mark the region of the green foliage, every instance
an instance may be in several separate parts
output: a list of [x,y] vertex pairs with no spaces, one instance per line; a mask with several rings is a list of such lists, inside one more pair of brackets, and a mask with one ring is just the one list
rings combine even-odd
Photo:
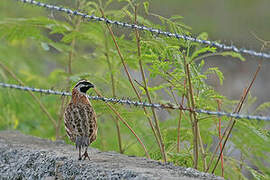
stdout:
[[[85,78],[94,83],[104,96],[113,96],[112,74],[114,78],[115,96],[120,97],[128,97],[138,100],[126,76],[116,49],[105,24],[100,23],[88,22],[78,17],[72,17],[59,13],[52,13],[49,17],[45,10],[32,7],[28,9],[20,8],[22,16],[10,17],[2,15],[0,19],[0,61],[4,64],[20,79],[28,86],[61,90],[70,90],[79,79]],[[175,96],[178,102],[182,96],[187,100],[188,92],[186,83],[187,77],[185,67],[189,62],[192,87],[196,108],[212,110],[217,110],[217,98],[223,102],[224,110],[231,111],[236,102],[229,100],[221,95],[205,82],[209,75],[216,75],[222,85],[224,78],[223,74],[217,67],[205,68],[205,62],[209,56],[229,56],[243,60],[245,59],[239,54],[234,52],[217,52],[216,48],[203,46],[197,43],[165,37],[154,36],[148,32],[141,33],[141,57],[144,69],[147,73],[146,79],[153,102],[166,102],[180,103],[173,100]],[[19,130],[25,133],[51,139],[62,138],[69,142],[65,136],[62,111],[69,99],[57,96],[36,94],[49,113],[61,126],[57,129],[28,92],[14,90],[0,89],[0,130],[11,129]],[[256,178],[269,177],[269,168],[265,168],[265,163],[270,160],[266,154],[270,152],[270,135],[265,128],[266,122],[253,122],[246,120],[238,120],[230,142],[236,151],[240,151],[244,158],[256,166],[258,170],[253,169],[243,161],[245,168]],[[157,112],[160,122],[160,127],[169,161],[181,166],[192,167],[194,159],[193,154],[193,140],[192,125],[189,114],[184,111],[181,121],[180,138],[181,146],[179,154],[177,150],[177,142],[179,111],[161,110]],[[139,108],[132,108],[122,105],[113,105],[135,131],[145,144],[151,158],[161,160],[162,156],[143,109]],[[92,102],[98,115],[99,132],[97,141],[90,145],[105,151],[118,151],[118,143],[115,116],[106,106],[103,102]],[[141,84],[135,84],[141,95],[143,100],[147,102],[147,97],[141,81],[135,33],[117,27],[113,27],[120,49],[132,75]],[[103,8],[106,16],[111,19],[134,22],[134,1],[120,1],[122,8],[112,9],[114,3],[119,3],[113,0],[108,1],[104,4],[81,0],[73,9],[78,9],[101,16],[99,7]],[[167,18],[152,13],[148,7],[152,5],[147,1],[138,5],[144,15],[138,15],[138,23],[160,29],[189,35],[191,28],[183,24],[181,16],[174,16]],[[206,160],[209,161],[212,151],[214,137],[218,137],[216,117],[198,114],[200,132],[206,153]],[[124,125],[120,123],[120,129],[124,153],[139,156],[144,156],[144,152],[134,137]],[[233,158],[229,159],[230,152],[225,151],[225,155],[229,158],[224,165],[226,178],[233,179],[241,173],[238,167],[240,163]],[[3,69],[0,69],[0,80],[9,83],[17,83],[15,79]],[[267,113],[270,105],[268,102],[259,106],[255,112]],[[155,24],[148,20],[148,16],[160,19],[161,25]],[[223,128],[227,125],[229,119],[225,117],[221,119]],[[202,39],[208,39],[207,33],[203,32],[197,36]],[[199,169],[204,169],[200,158]],[[249,104],[253,103],[255,99],[250,98]],[[33,14],[30,18],[24,14]],[[219,167],[216,174],[220,175]],[[0,3],[0,10],[4,7]],[[188,106],[187,102],[184,106]]]

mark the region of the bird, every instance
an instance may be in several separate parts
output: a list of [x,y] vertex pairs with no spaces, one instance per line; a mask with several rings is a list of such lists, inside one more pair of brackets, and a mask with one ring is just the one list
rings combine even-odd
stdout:
[[[65,109],[64,118],[64,122],[66,133],[70,140],[75,143],[76,147],[79,151],[79,156],[78,160],[85,160],[87,157],[90,161],[90,158],[87,152],[88,147],[91,143],[95,141],[97,137],[98,126],[97,125],[97,117],[93,107],[90,102],[88,98],[86,93],[90,88],[94,88],[94,85],[88,81],[84,79],[78,81],[72,90],[72,95],[71,99],[69,103]],[[81,155],[82,148],[85,152]]]

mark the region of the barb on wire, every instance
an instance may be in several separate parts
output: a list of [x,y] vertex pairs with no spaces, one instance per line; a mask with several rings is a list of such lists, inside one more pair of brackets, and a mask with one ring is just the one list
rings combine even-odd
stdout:
[[93,20],[106,23],[108,24],[112,24],[132,29],[137,29],[143,31],[148,31],[152,33],[163,35],[165,36],[174,38],[187,40],[216,47],[220,49],[233,51],[239,53],[247,54],[259,57],[264,58],[270,59],[270,53],[256,52],[258,51],[243,48],[239,48],[235,46],[231,45],[227,45],[213,41],[205,40],[198,39],[190,36],[178,34],[179,33],[172,33],[167,31],[163,31],[159,29],[151,28],[153,27],[148,27],[141,25],[127,23],[109,19],[92,15],[90,15],[74,10],[44,3],[32,0],[16,0],[18,1],[31,4],[49,9],[55,10],[67,13],[68,14],[76,16],[80,16],[84,18],[89,20]]
[[[265,116],[247,115],[235,113],[231,113],[216,111],[211,111],[200,109],[191,109],[176,105],[177,104],[163,104],[142,102],[125,99],[109,98],[105,97],[93,96],[88,96],[89,99],[92,100],[107,102],[115,103],[124,104],[142,107],[151,107],[159,109],[178,109],[186,111],[192,111],[200,114],[204,114],[220,116],[232,117],[233,118],[240,119],[259,120],[270,121],[270,117],[269,116]],[[61,95],[64,96],[71,96],[71,92],[66,92],[58,91],[47,89],[31,88],[33,87],[22,86],[14,84],[9,84],[1,82],[0,81],[0,86],[8,88],[18,89],[20,90],[36,92],[47,94]]]

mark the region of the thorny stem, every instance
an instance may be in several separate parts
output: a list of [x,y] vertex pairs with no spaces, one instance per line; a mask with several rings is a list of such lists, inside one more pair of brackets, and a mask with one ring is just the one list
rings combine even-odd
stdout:
[[[180,153],[180,131],[181,123],[183,112],[180,108],[179,111],[179,118],[177,128],[177,153]],[[184,82],[184,92],[182,96],[181,103],[179,104],[176,99],[172,88],[170,88],[171,92],[172,95],[175,102],[179,107],[182,106],[183,106],[184,102],[185,93],[186,87],[186,79]]]
[[[156,138],[157,143],[159,144],[160,148],[163,158],[164,161],[167,162],[167,158],[165,148],[162,137],[159,124],[159,120],[158,119],[154,108],[153,107],[151,108],[153,115],[153,117],[155,121],[155,125],[156,131],[153,129],[153,125],[151,119],[149,119],[149,122],[152,129]],[[152,103],[152,101],[150,93],[149,93],[147,84],[145,74],[142,63],[141,52],[140,40],[140,36],[138,31],[139,30],[135,29],[136,40],[137,44],[137,51],[139,60],[139,64],[141,75],[143,82],[143,87],[146,93],[149,103]],[[135,10],[134,8],[135,14],[135,24],[137,24],[137,5],[135,5]],[[157,139],[156,132],[157,132],[159,140]],[[147,114],[146,108],[145,111]]]
[[[255,79],[256,79],[259,72],[261,68],[262,62],[262,60],[261,60],[258,65],[257,69],[254,75],[252,80],[247,89],[245,92],[239,107],[237,111],[237,113],[239,113],[246,98],[251,88],[254,83]],[[215,170],[221,157],[221,153],[222,154],[227,141],[236,122],[235,118],[233,121],[233,122],[232,126],[231,126],[227,135],[225,139],[220,153],[217,161],[212,171],[213,174]]]
[[124,151],[122,147],[121,130],[120,132],[120,128],[119,121],[117,118],[116,116],[115,121],[116,119],[115,123],[117,131],[117,135],[119,148],[119,151],[122,155],[124,152]]
[[[117,43],[113,32],[111,28],[108,24],[106,24],[107,28],[108,29],[110,33],[116,48],[119,56],[120,58],[125,71],[128,77],[128,79],[134,91],[137,96],[137,97],[141,97],[140,96],[131,78],[131,76],[128,70],[124,60],[123,56]],[[100,11],[103,17],[105,17],[104,14],[103,10],[101,8]]]
[[73,52],[74,54],[73,50],[74,51],[73,49],[75,45],[75,38],[74,38],[71,43],[71,49],[69,53],[68,64],[68,74],[72,74],[72,69],[71,68],[72,64]]
[[[228,124],[228,125],[224,131],[217,145],[216,146],[214,153],[212,153],[210,160],[206,169],[205,172],[209,172],[208,171],[212,163],[216,153],[217,153],[219,146],[220,148],[219,144],[222,143],[223,140],[227,132],[231,126],[233,122],[233,121],[232,117],[231,119]],[[234,112],[236,112],[240,105],[243,99],[244,95],[244,93],[241,97],[241,98]]]
[[[222,177],[224,177],[224,173],[223,158],[223,152],[221,155],[221,163]],[[218,129],[219,135],[219,139],[221,139],[221,117],[217,118],[219,119],[219,125]],[[218,99],[217,101],[218,105],[218,111],[221,111],[221,100]],[[220,152],[222,148],[222,143],[220,142],[219,146],[220,144]]]
[[169,72],[164,71],[164,73],[165,73],[179,83],[180,85],[185,86],[185,81],[183,85],[182,82],[178,81],[180,80],[176,78],[178,77],[174,77],[174,75],[173,75]]
[[[184,111],[180,110],[179,115],[179,117],[177,129],[177,153],[180,153],[180,131],[182,116],[183,112]],[[181,105],[183,105],[184,100],[184,96],[183,94],[182,99]]]
[[[195,136],[194,129],[194,123],[192,113],[193,112],[189,111],[189,117],[191,125],[192,132],[193,136]],[[187,105],[189,109],[193,109],[191,107],[190,99],[188,94],[184,94],[187,100]],[[187,75],[186,60],[184,57],[184,70],[186,75],[185,80],[187,83],[187,78],[188,80]],[[193,144],[193,154],[194,158],[192,158],[193,163],[195,166],[195,147]],[[193,140],[194,142],[194,139]]]
[[[176,144],[177,148],[176,146],[177,150],[177,153],[181,152],[180,151],[180,131],[181,123],[182,115],[182,111],[183,110],[179,109],[179,118],[177,128],[177,146]],[[179,103],[177,101],[173,91],[172,87],[169,88],[173,98],[176,104],[179,106]],[[184,93],[182,96],[182,102],[183,102]],[[181,103],[182,106],[183,103]]]
[[[75,37],[74,37],[71,42],[71,49],[69,53],[68,66],[68,74],[71,75],[72,73],[72,62],[74,55],[74,50],[76,41]],[[78,31],[79,31],[79,29],[81,22],[81,18],[78,18],[77,22],[75,24],[75,29],[73,30]],[[82,2],[78,1],[78,10],[81,6],[81,3]]]
[[[105,44],[105,48],[106,52],[104,54],[106,58],[108,65],[109,71],[110,71],[112,90],[112,94],[115,99],[116,95],[116,90],[114,77],[112,65],[109,58],[109,56],[108,41],[107,36],[105,31],[104,29]],[[119,151],[122,155],[124,152],[124,151],[122,147],[121,133],[120,130],[119,122],[117,118],[115,118],[116,121],[115,122],[117,133],[118,143],[119,147]]]
[[[152,131],[153,131],[154,135],[155,138],[158,145],[160,149],[160,151],[163,157],[164,157],[162,151],[163,153],[162,148],[159,137],[158,136],[156,132],[155,128],[153,124],[150,116],[146,108],[144,107],[143,106],[144,112],[147,118]],[[142,64],[141,57],[140,39],[139,33],[136,29],[135,31],[136,39],[138,51],[137,51],[139,59],[139,61],[140,71],[142,75],[142,80],[143,78],[145,79],[144,71],[141,71]],[[135,18],[135,22],[133,23],[137,24],[137,5],[136,8],[134,6]],[[135,82],[139,85],[145,90],[145,86],[141,84],[137,81],[135,79]],[[142,102],[142,99],[140,95],[138,96],[137,96],[140,102]],[[128,14],[126,14],[131,20],[132,22],[132,17]]]
[[[108,24],[106,24],[107,28],[108,29],[110,33],[116,48],[122,64],[126,73],[128,77],[128,79],[137,96],[139,96],[139,94],[133,82],[130,74],[128,70],[127,66],[125,62],[122,54],[119,47],[114,35],[114,34],[111,28]],[[100,9],[100,11],[103,17],[105,18],[105,17],[104,13],[102,9]]]
[[[137,140],[141,145],[145,153],[146,157],[150,159],[149,153],[147,151],[145,146],[141,140],[135,132],[129,125],[121,116],[117,110],[116,112],[116,109],[110,104],[106,102],[105,102],[108,107],[112,110],[119,119],[132,133],[136,138]],[[103,97],[99,91],[96,88],[94,89],[98,96]]]
[[[154,136],[158,145],[160,149],[161,155],[162,153],[162,149],[159,138],[157,135],[155,128],[152,122],[152,120],[149,114],[149,113],[145,107],[143,107],[144,111],[145,114],[147,118],[152,131],[154,134]],[[137,44],[137,48],[139,48],[137,52],[138,52],[138,56],[138,57],[142,56],[140,54],[139,56],[141,48],[140,47],[140,42],[138,45],[136,30],[135,32]],[[136,83],[144,89],[145,89],[144,85],[140,84],[137,80],[134,80]],[[134,23],[138,24],[137,23],[137,19],[136,21],[137,16],[137,12],[135,12],[135,21]],[[139,100],[139,102],[142,102],[142,99],[140,95],[138,96],[137,96]],[[126,14],[130,19],[132,22],[132,18],[129,13],[128,15],[126,12]],[[135,11],[135,9],[133,10]],[[138,34],[139,36],[139,33]],[[140,63],[139,64],[140,66]]]
[[66,97],[65,96],[61,96],[61,104],[58,115],[58,119],[56,127],[56,133],[55,137],[56,135],[56,139],[57,141],[60,137],[60,129],[62,120],[64,113],[65,108],[63,107],[65,107],[64,103],[65,105],[65,101]]
[[105,48],[106,52],[104,52],[104,54],[106,58],[109,70],[110,70],[111,83],[112,87],[112,93],[113,97],[116,97],[116,92],[115,81],[113,71],[112,65],[109,57],[109,53],[108,42],[107,36],[105,31],[104,29],[105,44]]
[[[219,142],[216,147],[215,151],[212,155],[211,159],[205,172],[207,172],[209,169],[211,165],[215,155],[218,149],[219,144],[220,144],[225,136],[226,133],[229,128],[229,127],[233,127],[234,125],[235,119],[234,121],[232,117],[222,136]],[[244,93],[239,102],[234,112],[238,111],[237,110],[237,108],[239,113],[240,111],[240,110],[247,94],[247,90],[245,89],[244,88]],[[257,69],[252,81],[253,81],[255,81],[257,75],[261,67],[262,61],[263,60],[261,60],[258,65]],[[261,52],[264,49],[268,42],[263,41],[263,44],[261,48]],[[250,89],[253,83],[254,82],[251,82],[250,87],[249,85],[249,89]],[[220,157],[222,153],[223,152],[220,152]],[[218,161],[217,162],[218,164]]]
[[[53,125],[56,130],[56,127],[57,125],[55,120],[54,119],[47,110],[46,108],[35,94],[32,93],[34,92],[28,91],[29,93],[39,105],[42,111],[47,115],[48,119],[50,119],[53,124]],[[13,79],[14,79],[20,84],[24,86],[25,86],[25,85],[10,69],[1,62],[0,61],[0,66],[7,72],[11,75]]]
[[[244,160],[245,160],[242,152],[240,152],[240,159],[239,168],[239,172],[242,172],[243,168]],[[238,179],[241,179],[241,175],[240,173]]]
[[[192,118],[191,114],[192,114],[194,119],[193,123],[194,133],[193,131],[194,138],[194,142],[196,147],[194,147],[194,154],[195,158],[194,167],[196,164],[196,154],[197,156],[197,164],[198,162],[198,157],[199,159],[198,150],[198,140],[199,142],[200,148],[202,156],[203,166],[203,170],[205,170],[206,166],[207,166],[205,150],[204,151],[203,142],[200,133],[198,121],[197,117],[195,112],[193,111],[194,112],[190,113],[190,118]],[[186,58],[184,55],[185,72],[186,72],[189,83],[189,90],[190,98],[189,98],[191,102],[192,109],[196,108],[195,107],[195,101],[193,95],[191,80],[190,75],[189,65],[191,64],[186,62]],[[190,107],[190,104],[188,100],[189,105]],[[195,138],[196,136],[196,140]]]
[[[194,168],[197,169],[198,169],[198,158],[199,154],[198,153],[198,122],[196,117],[196,113],[192,112],[191,112],[193,116],[194,120],[193,122],[194,134],[194,141],[193,139],[194,145],[193,144],[194,148]],[[188,82],[189,88],[189,94],[191,102],[192,109],[193,109],[195,108],[195,104],[193,95],[191,81],[189,69],[189,64],[186,65],[186,70]]]
[[207,166],[206,158],[206,154],[203,146],[202,136],[201,138],[199,123],[197,127],[198,127],[198,135],[200,148],[202,156],[203,166],[203,170],[205,170]]

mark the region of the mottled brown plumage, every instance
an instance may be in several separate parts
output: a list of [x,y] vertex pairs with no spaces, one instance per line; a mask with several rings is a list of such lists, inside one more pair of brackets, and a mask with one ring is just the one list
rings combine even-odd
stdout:
[[89,100],[86,95],[87,89],[95,87],[91,83],[85,80],[80,80],[75,86],[72,91],[72,98],[65,110],[64,117],[65,126],[66,132],[69,138],[73,142],[75,142],[76,146],[79,150],[79,160],[83,159],[82,158],[81,153],[81,149],[85,147],[85,151],[83,155],[84,159],[89,158],[87,151],[88,146],[94,141],[96,140],[97,134],[97,123],[96,114]]

